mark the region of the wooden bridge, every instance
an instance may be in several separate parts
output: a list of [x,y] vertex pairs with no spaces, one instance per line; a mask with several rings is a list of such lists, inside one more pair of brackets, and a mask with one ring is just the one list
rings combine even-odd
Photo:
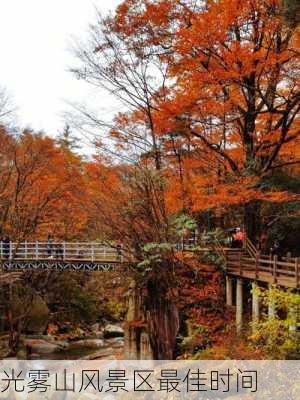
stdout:
[[[252,302],[252,321],[256,322],[260,319],[261,309],[260,299],[255,289],[259,287],[267,288],[273,284],[277,285],[285,289],[290,289],[299,291],[300,269],[300,259],[296,257],[291,257],[288,253],[286,257],[270,256],[260,254],[250,241],[247,238],[242,249],[219,249],[225,257],[226,273],[226,304],[229,306],[235,306],[236,312],[236,326],[237,332],[241,331],[243,325],[244,313],[244,297],[245,281],[252,282],[252,288],[251,292]],[[269,301],[268,308],[268,314],[270,318],[274,317],[277,311],[273,303]],[[296,332],[300,327],[298,322],[289,329]],[[299,309],[291,309],[289,312],[300,316]]]
[[253,258],[243,252],[233,252],[232,250],[227,253],[226,272],[228,275],[271,284],[276,284],[283,287],[299,289],[300,277],[300,262],[299,258],[283,257],[279,260],[276,256],[272,257],[258,254],[255,258]]
[[226,254],[226,271],[227,275],[247,279],[254,281],[270,284],[276,284],[282,287],[299,289],[300,277],[300,259],[297,257],[292,257],[288,254],[284,257],[278,258],[278,256],[265,255],[260,253],[247,238],[243,249],[227,249]]
[[63,271],[67,270],[76,271],[108,271],[113,270],[125,262],[122,247],[120,246],[113,247],[103,243],[95,242],[37,242],[8,243],[0,242],[0,256],[2,269],[6,271],[46,270],[59,270]]
[[[123,250],[121,246],[117,246],[113,247],[107,244],[99,242],[37,242],[8,243],[0,242],[0,256],[2,268],[8,271],[18,271],[41,269],[69,270],[78,271],[107,271],[112,270],[126,262]],[[299,289],[300,277],[300,260],[289,256],[280,258],[260,254],[250,241],[246,238],[244,248],[240,249],[225,248],[217,243],[199,251],[217,251],[220,255],[224,257],[226,268],[226,275],[271,284],[273,283],[283,287]],[[185,251],[184,247],[181,250]]]

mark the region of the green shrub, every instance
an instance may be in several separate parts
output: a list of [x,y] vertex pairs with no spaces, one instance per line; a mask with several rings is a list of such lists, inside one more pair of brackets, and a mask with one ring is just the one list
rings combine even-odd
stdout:
[[284,291],[275,286],[271,286],[268,290],[262,290],[256,287],[255,291],[261,301],[262,306],[266,308],[271,306],[274,311],[273,315],[269,316],[265,312],[260,320],[252,323],[252,334],[250,338],[254,345],[265,351],[271,359],[292,359],[299,358],[300,354],[299,332],[296,331],[299,323],[300,295],[289,291]]

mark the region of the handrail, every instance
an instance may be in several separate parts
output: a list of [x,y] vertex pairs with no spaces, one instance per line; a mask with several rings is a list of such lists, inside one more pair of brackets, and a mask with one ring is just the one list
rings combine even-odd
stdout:
[[216,237],[215,239],[215,250],[220,257],[226,262],[226,254],[223,247],[220,242]]
[[248,253],[249,255],[255,259],[257,258],[258,254],[258,252],[256,248],[250,239],[249,239],[247,235],[245,238],[245,249]]
[[233,259],[229,257],[227,259],[227,273],[238,276],[242,276],[251,279],[260,280],[269,283],[279,284],[288,287],[299,288],[300,278],[300,259],[296,257],[289,257],[288,262],[286,258],[280,259],[276,256],[269,258],[263,255],[261,257],[258,252],[255,259],[251,255],[247,256],[240,253],[242,257]]
[[27,260],[42,260],[49,259],[70,260],[74,261],[78,260],[99,261],[113,261],[124,262],[124,252],[121,246],[110,247],[101,242],[38,242],[10,242],[0,241],[0,259]]

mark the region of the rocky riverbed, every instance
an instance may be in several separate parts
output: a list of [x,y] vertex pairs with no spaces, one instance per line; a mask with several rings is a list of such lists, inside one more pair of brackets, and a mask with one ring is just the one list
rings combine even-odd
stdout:
[[[80,329],[74,336],[74,333],[70,334],[26,335],[21,338],[21,344],[17,356],[18,359],[47,359],[51,360],[70,359],[70,360],[77,359],[122,359],[124,346],[124,331],[122,327],[118,325],[108,324],[101,328],[99,324],[95,324],[88,332]],[[0,339],[2,351],[1,358],[5,358],[5,344],[9,340],[6,334]]]

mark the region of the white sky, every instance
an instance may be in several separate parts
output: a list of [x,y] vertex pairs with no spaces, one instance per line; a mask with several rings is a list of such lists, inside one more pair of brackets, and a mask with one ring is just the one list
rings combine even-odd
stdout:
[[[70,51],[70,44],[72,37],[85,38],[87,32],[88,24],[95,21],[95,6],[104,12],[114,9],[121,0],[0,0],[0,49],[1,53],[0,72],[0,85],[5,86],[13,97],[18,109],[19,125],[31,127],[35,130],[44,130],[47,134],[54,135],[63,127],[64,123],[61,113],[67,109],[64,100],[79,102],[86,99],[90,92],[85,82],[76,80],[72,74],[68,71],[68,67],[74,65],[74,58]],[[114,109],[113,101],[105,101],[106,107],[105,112],[109,112]]]

